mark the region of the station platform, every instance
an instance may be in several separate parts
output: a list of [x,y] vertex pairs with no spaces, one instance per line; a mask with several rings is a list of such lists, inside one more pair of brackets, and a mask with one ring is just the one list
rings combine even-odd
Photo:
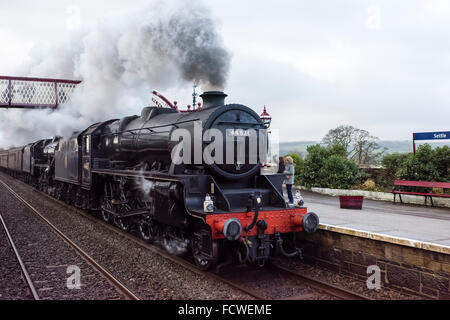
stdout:
[[320,229],[376,240],[443,253],[450,254],[450,208],[436,208],[413,205],[402,204],[384,201],[379,201],[364,199],[362,210],[340,209],[339,198],[302,190],[300,191],[309,210],[318,214],[320,221]]
[[307,264],[330,270],[341,275],[366,282],[374,267],[378,267],[381,287],[387,287],[397,291],[433,299],[450,299],[450,209],[407,204],[402,204],[385,201],[364,199],[362,210],[340,209],[339,196],[332,196],[301,190],[308,211],[316,212],[320,219],[319,231],[309,234],[304,234],[304,238],[312,247],[305,247],[304,257]]

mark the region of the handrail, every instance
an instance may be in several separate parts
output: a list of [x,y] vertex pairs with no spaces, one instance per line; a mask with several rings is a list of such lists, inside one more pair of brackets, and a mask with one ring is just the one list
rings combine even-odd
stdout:
[[134,129],[127,130],[111,133],[106,133],[99,136],[105,136],[116,135],[129,132],[130,133],[135,134],[132,132],[144,130],[148,130],[153,133],[153,129],[166,127],[170,126],[174,126],[176,127],[180,124],[196,121],[201,120],[197,118],[195,119],[186,120],[174,123],[166,124],[167,125],[162,125],[150,127],[146,127]]
[[71,80],[63,79],[45,78],[25,77],[20,77],[4,76],[0,76],[0,80],[9,80],[26,81],[45,82],[52,82],[65,83],[78,84],[82,82],[81,80]]

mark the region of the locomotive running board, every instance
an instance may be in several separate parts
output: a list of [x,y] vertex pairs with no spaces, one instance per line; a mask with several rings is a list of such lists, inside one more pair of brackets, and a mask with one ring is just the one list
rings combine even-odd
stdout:
[[143,209],[139,209],[127,211],[126,213],[119,213],[110,209],[106,208],[102,206],[102,209],[110,213],[119,218],[126,218],[128,217],[146,214],[150,213],[148,212],[150,211]]
[[[219,185],[211,175],[173,175],[148,171],[121,170],[101,169],[93,169],[91,173],[106,175],[121,176],[129,178],[148,179],[152,179],[160,181],[173,182],[180,183],[187,187],[190,191],[186,193],[186,198],[197,196],[198,190],[194,191],[189,189],[191,179],[205,179],[205,189],[200,192],[202,198],[200,202],[203,203],[204,196],[209,192],[211,184],[214,184],[216,201],[217,201],[216,205],[220,205],[221,208],[227,212],[230,210],[230,204],[223,194]],[[185,202],[186,208],[190,215],[201,218],[204,214],[202,204],[197,207],[192,207]]]
[[[105,175],[121,176],[131,178],[139,178],[159,180],[159,181],[176,182],[181,183],[189,189],[185,197],[191,201],[185,201],[185,206],[188,213],[192,216],[205,220],[205,214],[202,207],[204,195],[211,192],[209,190],[211,184],[214,184],[216,201],[216,205],[222,209],[216,214],[235,212],[231,210],[231,205],[224,193],[219,183],[217,183],[211,175],[171,175],[162,173],[147,171],[123,170],[101,169],[94,169],[90,172],[98,174]],[[276,205],[279,209],[286,209],[287,207],[281,192],[276,188],[271,180],[279,177],[271,176],[259,176],[258,181],[254,182],[263,188],[271,191],[275,197]],[[206,179],[203,189],[195,190],[190,189],[190,180],[196,178]],[[239,208],[237,212],[244,208]]]
[[121,170],[101,169],[94,169],[90,172],[94,173],[106,175],[115,175],[128,177],[143,178],[151,178],[157,180],[167,181],[180,182],[180,181],[181,180],[176,177],[159,173],[155,173],[147,171],[142,172],[138,171],[130,170]]

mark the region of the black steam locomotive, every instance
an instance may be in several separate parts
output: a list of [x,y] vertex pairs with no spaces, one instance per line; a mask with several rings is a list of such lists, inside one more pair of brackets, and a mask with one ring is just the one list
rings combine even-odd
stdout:
[[[302,207],[292,207],[286,204],[282,192],[283,175],[260,175],[262,159],[258,156],[255,161],[249,161],[267,141],[263,139],[267,133],[267,125],[252,109],[240,104],[224,104],[226,94],[219,92],[207,92],[202,95],[204,107],[190,112],[182,112],[175,108],[156,106],[144,108],[140,116],[133,116],[97,123],[66,139],[58,137],[35,142],[23,147],[0,152],[0,167],[19,178],[56,198],[82,209],[99,212],[103,220],[115,224],[124,231],[135,230],[147,242],[159,241],[170,253],[181,254],[190,250],[197,266],[205,269],[224,261],[230,261],[233,257],[241,263],[250,263],[262,266],[271,255],[282,254],[290,258],[301,254],[294,236],[301,231],[313,232],[318,228],[318,216]],[[203,156],[198,162],[198,149],[202,153],[212,143],[221,146],[212,153],[213,157],[223,151],[223,157],[231,161],[217,162],[206,162]],[[208,141],[203,139],[204,133],[211,129],[227,138],[221,141],[216,137]],[[173,139],[175,130],[189,134],[189,138]],[[174,154],[188,161],[173,162]],[[257,137],[252,143],[249,132],[256,133]],[[190,142],[187,149],[181,140]]]

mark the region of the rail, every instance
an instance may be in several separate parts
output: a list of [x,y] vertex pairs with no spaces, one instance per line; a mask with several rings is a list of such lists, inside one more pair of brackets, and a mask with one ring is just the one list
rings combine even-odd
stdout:
[[17,249],[5,222],[1,214],[0,215],[0,220],[9,242],[13,250],[17,260],[19,264],[27,286],[29,289],[32,295],[34,300],[40,300],[39,296],[36,289],[34,285],[23,261]]
[[0,184],[9,192],[16,198],[25,205],[39,218],[44,222],[59,236],[76,251],[88,262],[101,274],[110,281],[113,286],[120,292],[125,295],[128,299],[133,300],[139,300],[139,298],[109,272],[99,264],[89,255],[77,245],[72,241],[55,226],[48,220],[36,209],[18,194],[13,190],[4,182],[0,180]]
[[289,269],[279,265],[272,264],[271,267],[275,268],[291,275],[300,279],[304,283],[313,288],[317,290],[323,291],[340,299],[345,300],[369,300],[369,297],[356,293],[338,286],[316,279],[309,277],[294,270]]

